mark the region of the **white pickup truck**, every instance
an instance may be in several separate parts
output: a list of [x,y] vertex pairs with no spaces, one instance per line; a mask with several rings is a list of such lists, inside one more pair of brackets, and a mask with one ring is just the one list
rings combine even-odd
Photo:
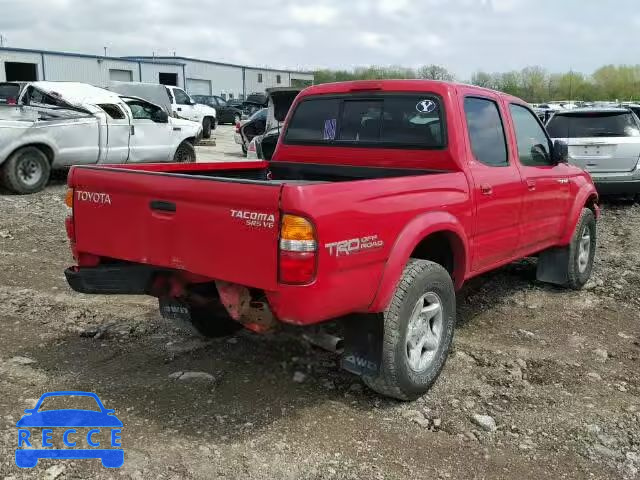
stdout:
[[175,86],[167,86],[158,84],[139,82],[117,82],[113,81],[106,88],[122,95],[129,96],[133,96],[147,100],[163,107],[171,117],[184,119],[196,122],[202,125],[203,131],[203,138],[210,138],[212,130],[216,129],[217,117],[217,113],[215,108],[205,105],[196,103],[183,89]]
[[139,98],[125,96],[86,84],[70,82],[32,82],[25,87],[16,106],[0,106],[0,185],[12,193],[25,194],[42,190],[48,181],[51,170],[75,165],[170,162],[194,162],[196,158],[194,144],[202,135],[202,125],[191,121],[171,117],[159,106]]

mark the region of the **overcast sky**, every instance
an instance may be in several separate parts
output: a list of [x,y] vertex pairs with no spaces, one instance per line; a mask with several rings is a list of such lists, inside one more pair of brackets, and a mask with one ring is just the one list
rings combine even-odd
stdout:
[[553,71],[573,69],[589,73],[601,65],[611,63],[640,63],[637,46],[640,28],[640,10],[636,0],[346,0],[0,0],[0,34],[6,37],[5,46],[101,54],[105,45],[112,56],[174,54],[220,61],[282,68],[351,67],[371,64],[412,66],[435,63],[446,67],[463,80],[476,70],[504,71],[538,64]]

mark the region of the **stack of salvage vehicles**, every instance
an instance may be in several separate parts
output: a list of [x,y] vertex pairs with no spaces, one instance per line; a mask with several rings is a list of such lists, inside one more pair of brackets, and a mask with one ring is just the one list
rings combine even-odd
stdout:
[[65,168],[74,165],[173,162],[185,163],[196,161],[195,145],[202,137],[209,137],[216,124],[216,112],[214,108],[196,104],[181,88],[150,84],[117,83],[105,89],[82,83],[68,82],[32,82],[28,83],[2,84],[5,90],[4,101],[0,105],[0,185],[11,193],[26,194],[40,191],[46,186],[52,170]]

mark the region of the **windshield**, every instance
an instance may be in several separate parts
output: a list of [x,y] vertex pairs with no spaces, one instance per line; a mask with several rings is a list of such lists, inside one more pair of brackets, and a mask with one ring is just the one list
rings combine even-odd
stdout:
[[548,134],[553,138],[578,138],[601,137],[633,137],[640,136],[640,131],[632,113],[627,111],[617,111],[613,112],[585,112],[569,114],[557,114],[551,119],[547,125]]

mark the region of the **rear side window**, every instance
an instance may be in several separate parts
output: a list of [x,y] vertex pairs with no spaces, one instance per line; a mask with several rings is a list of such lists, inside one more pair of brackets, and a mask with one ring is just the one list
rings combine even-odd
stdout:
[[593,112],[585,112],[566,114],[561,113],[553,116],[547,125],[547,131],[552,138],[578,138],[601,137],[633,137],[640,136],[640,131],[632,113],[624,111],[602,112],[595,111]]
[[499,112],[498,105],[494,101],[482,98],[469,97],[465,99],[464,108],[472,151],[477,161],[489,166],[508,166],[507,149],[503,124]]
[[436,97],[425,95],[399,95],[395,94],[361,98],[313,98],[302,101],[297,107],[289,124],[285,137],[285,143],[302,143],[395,148],[441,148],[445,146],[445,139],[441,103]]

